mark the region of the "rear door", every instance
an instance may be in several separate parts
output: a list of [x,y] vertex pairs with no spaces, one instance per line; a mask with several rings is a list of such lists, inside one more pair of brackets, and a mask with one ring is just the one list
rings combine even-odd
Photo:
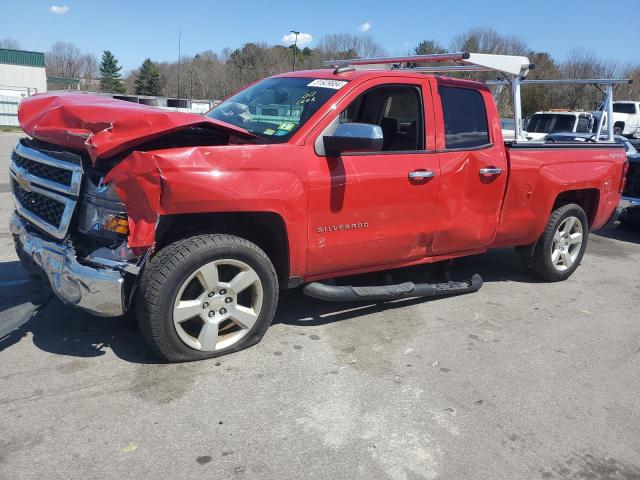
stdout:
[[392,80],[381,78],[366,82],[340,101],[332,118],[325,119],[310,136],[318,143],[338,123],[354,122],[376,124],[383,128],[384,146],[381,152],[350,152],[337,157],[314,155],[310,163],[309,174],[308,275],[354,270],[413,260],[426,256],[431,239],[430,227],[432,226],[438,190],[438,155],[434,150],[435,139],[433,106],[428,82],[422,78],[396,78]]
[[437,204],[438,227],[433,233],[433,254],[437,255],[485,248],[491,243],[496,232],[508,175],[506,154],[501,134],[498,113],[489,90],[465,82],[439,79],[433,80],[434,102],[437,125],[443,127],[437,134],[437,147],[439,151],[441,189]]

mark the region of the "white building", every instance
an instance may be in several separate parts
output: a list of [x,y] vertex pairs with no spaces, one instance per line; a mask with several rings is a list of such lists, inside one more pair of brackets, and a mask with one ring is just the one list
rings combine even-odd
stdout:
[[35,93],[42,93],[47,91],[47,82],[44,58],[44,53],[7,49],[0,49],[0,96],[15,96],[20,97],[29,96]]
[[45,69],[44,53],[7,49],[0,49],[0,126],[18,126],[17,111],[19,102],[23,98],[38,93],[47,92],[47,81]]

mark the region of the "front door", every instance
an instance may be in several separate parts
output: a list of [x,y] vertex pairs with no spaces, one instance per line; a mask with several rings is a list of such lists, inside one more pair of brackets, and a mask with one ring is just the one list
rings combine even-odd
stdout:
[[377,124],[382,128],[384,139],[383,152],[350,152],[337,157],[315,156],[310,160],[307,275],[317,275],[403,262],[424,257],[431,242],[430,227],[436,204],[439,181],[437,174],[439,169],[438,156],[434,149],[435,138],[431,95],[426,80],[418,78],[400,81],[391,85],[383,79],[377,79],[365,84],[345,98],[338,107],[337,118],[327,119],[327,126],[350,122]]

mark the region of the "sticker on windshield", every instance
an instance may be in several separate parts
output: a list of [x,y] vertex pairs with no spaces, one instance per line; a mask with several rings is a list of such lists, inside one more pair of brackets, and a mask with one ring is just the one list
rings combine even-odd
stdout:
[[265,130],[264,130],[263,134],[269,135],[273,135],[275,132],[275,130],[270,128],[269,128]]
[[296,103],[298,105],[303,105],[303,104],[316,101],[316,95],[317,91],[315,90],[311,90],[302,96]]
[[316,79],[311,82],[306,86],[311,87],[315,87],[335,89],[337,90],[341,88],[349,82],[345,81],[338,80],[322,79]]
[[295,123],[286,122],[282,122],[278,127],[278,130],[284,130],[288,132],[294,129],[296,125]]

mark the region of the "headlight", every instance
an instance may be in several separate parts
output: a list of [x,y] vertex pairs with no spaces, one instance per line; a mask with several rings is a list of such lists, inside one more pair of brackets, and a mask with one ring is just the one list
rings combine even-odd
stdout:
[[129,233],[128,221],[124,206],[119,200],[112,186],[94,185],[91,181],[87,181],[80,204],[79,219],[78,228],[80,232],[96,236],[114,239],[121,238]]

